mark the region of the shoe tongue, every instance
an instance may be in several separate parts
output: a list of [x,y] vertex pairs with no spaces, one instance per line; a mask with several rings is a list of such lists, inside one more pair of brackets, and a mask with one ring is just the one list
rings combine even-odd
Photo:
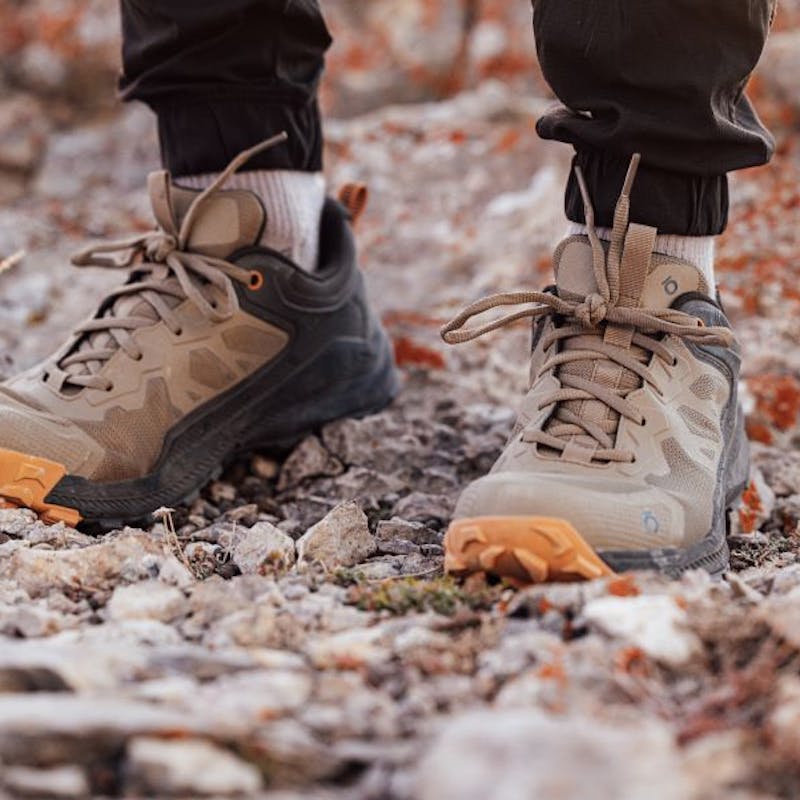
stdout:
[[[709,296],[710,289],[701,272],[694,265],[662,254],[654,253],[651,258],[649,268],[639,302],[639,307],[654,309],[668,309],[677,297],[695,291]],[[594,273],[591,247],[586,236],[573,236],[563,241],[556,251],[554,259],[554,268],[559,295],[565,299],[579,300],[598,291]],[[608,251],[608,242],[603,242],[604,248]]]
[[[187,244],[187,251],[219,258],[226,258],[236,251],[259,243],[266,220],[266,213],[260,200],[254,193],[244,190],[227,190],[223,189],[206,198],[196,213]],[[150,174],[148,181],[148,188],[152,209],[158,225],[166,232],[177,237],[181,226],[192,204],[201,195],[200,191],[180,187],[173,183],[168,172],[161,171]]]
[[[254,194],[245,190],[221,190],[206,198],[198,210],[189,235],[186,251],[222,259],[241,249],[258,244],[266,221],[266,213],[260,199]],[[154,216],[160,229],[177,238],[182,224],[192,204],[202,192],[175,186],[166,170],[150,174],[148,181],[148,191]],[[121,296],[105,313],[105,317],[137,317],[158,322],[159,317],[152,305],[139,294]],[[102,331],[84,337],[74,352],[112,348],[116,342],[108,332]],[[94,361],[68,366],[65,370],[68,375],[88,375],[102,368],[103,362]],[[154,272],[151,278],[164,281],[166,287],[176,288],[177,282],[165,265]],[[179,298],[164,293],[160,299],[172,309],[182,302]]]
[[[638,272],[638,278],[621,270],[620,278],[621,296],[627,293],[626,306],[653,309],[668,309],[676,298],[688,292],[701,292],[708,295],[708,286],[699,270],[691,264],[659,254],[652,254],[648,265]],[[584,236],[574,236],[565,240],[556,250],[554,265],[558,295],[564,299],[578,301],[599,291],[594,272],[592,250],[588,238]],[[641,379],[633,372],[612,362],[585,359],[568,362],[559,368],[559,375],[570,375],[599,384],[623,396],[640,387]],[[632,344],[630,332],[606,325],[604,333],[588,333],[566,339],[561,347],[563,351],[584,349],[588,341],[602,338],[606,343],[629,348],[632,355],[644,363],[650,358],[649,352]],[[598,400],[575,400],[562,403],[563,408],[581,417],[598,423],[619,422],[619,414]],[[589,434],[570,434],[570,455],[589,461],[598,443]],[[562,425],[555,414],[547,424],[546,430],[557,436]],[[609,245],[603,242],[607,254]]]

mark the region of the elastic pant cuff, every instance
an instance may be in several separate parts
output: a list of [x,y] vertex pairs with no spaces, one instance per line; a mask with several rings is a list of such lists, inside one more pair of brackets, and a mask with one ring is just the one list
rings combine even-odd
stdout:
[[288,141],[254,157],[243,169],[248,170],[267,170],[274,169],[319,172],[322,168],[322,154],[323,140],[319,108],[316,101],[304,104],[271,103],[261,99],[220,98],[206,99],[161,97],[148,103],[157,115],[159,139],[163,166],[176,176],[195,175],[222,171],[238,153],[282,131],[289,133]]
[[[631,195],[630,221],[658,228],[659,233],[687,236],[712,236],[721,234],[726,228],[729,210],[728,180],[726,175],[706,177],[684,174],[651,167],[641,163]],[[565,209],[569,221],[585,224],[583,201],[575,172],[575,166],[580,166],[585,176],[595,214],[596,226],[612,228],[614,211],[631,159],[596,150],[582,149],[575,154],[566,192]]]

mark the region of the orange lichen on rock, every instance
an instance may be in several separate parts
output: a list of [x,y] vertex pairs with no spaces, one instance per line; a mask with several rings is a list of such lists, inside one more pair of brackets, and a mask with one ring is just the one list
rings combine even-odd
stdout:
[[537,675],[540,679],[553,681],[562,686],[566,684],[567,680],[567,676],[563,664],[559,662],[544,663],[537,671]]
[[395,339],[395,359],[398,366],[403,367],[421,367],[431,369],[444,369],[445,361],[441,353],[428,347],[416,343],[408,337],[400,337]]
[[766,374],[749,378],[748,385],[756,400],[756,407],[758,415],[781,431],[791,430],[797,423],[800,412],[800,382],[792,375]]
[[742,533],[748,534],[752,533],[756,530],[758,517],[763,509],[761,498],[755,485],[752,481],[742,495],[742,506],[739,511],[740,528]]
[[623,575],[608,582],[608,593],[613,596],[620,597],[634,597],[640,595],[640,590],[633,576],[629,575]]
[[634,646],[630,646],[622,649],[617,653],[614,661],[615,671],[631,674],[642,674],[646,671],[647,661],[647,657],[645,653],[641,648]]
[[768,445],[773,443],[773,437],[767,425],[752,419],[747,419],[746,429],[748,438],[753,441]]

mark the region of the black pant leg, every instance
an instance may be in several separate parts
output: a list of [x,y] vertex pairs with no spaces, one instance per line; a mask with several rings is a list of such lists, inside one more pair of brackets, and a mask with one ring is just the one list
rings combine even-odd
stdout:
[[[746,97],[743,89],[763,50],[775,8],[775,0],[534,0],[534,29],[543,74],[564,106],[538,120],[539,136],[572,144],[576,151],[575,161],[585,172],[600,225],[609,226],[631,154],[642,153],[642,163],[632,197],[631,220],[658,227],[661,232],[686,235],[713,235],[724,231],[728,213],[727,172],[768,162],[775,146]],[[573,169],[567,189],[566,210],[569,219],[583,223],[583,207]]]
[[119,84],[123,100],[144,100],[157,114],[163,164],[175,175],[197,174],[222,170],[237,153],[284,129],[290,134],[290,141],[251,160],[246,169],[290,169],[316,171],[322,168],[322,138],[317,90],[324,63],[324,55],[331,41],[317,0],[122,0],[123,42],[123,74]]

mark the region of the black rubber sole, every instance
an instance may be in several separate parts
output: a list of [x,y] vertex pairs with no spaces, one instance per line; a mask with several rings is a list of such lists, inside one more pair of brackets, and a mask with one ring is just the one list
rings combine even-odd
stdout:
[[151,474],[139,479],[109,483],[99,483],[69,475],[63,478],[47,498],[46,502],[78,510],[83,520],[81,527],[90,531],[106,530],[134,523],[142,524],[151,520],[153,512],[162,507],[175,507],[191,501],[208,482],[218,476],[226,464],[244,455],[262,451],[286,451],[303,438],[328,423],[346,417],[363,417],[378,412],[390,404],[400,390],[390,343],[384,332],[378,328],[370,342],[354,339],[341,339],[333,342],[310,363],[294,368],[289,360],[278,369],[266,370],[189,417],[169,434],[162,455]]

